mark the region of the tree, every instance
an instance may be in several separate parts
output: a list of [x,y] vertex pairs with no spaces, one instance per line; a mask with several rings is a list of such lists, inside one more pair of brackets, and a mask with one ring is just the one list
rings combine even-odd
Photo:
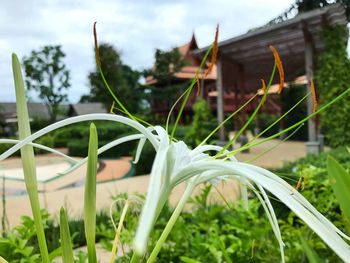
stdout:
[[70,87],[70,74],[62,60],[65,56],[61,49],[60,44],[55,46],[44,46],[41,50],[37,51],[33,50],[29,57],[24,57],[23,61],[25,69],[25,80],[28,90],[33,90],[39,93],[39,96],[44,102],[47,105],[51,121],[55,121],[59,112],[59,106],[62,102],[67,101],[67,94],[63,92]]
[[288,19],[296,13],[299,14],[313,10],[318,8],[327,6],[335,3],[339,3],[345,8],[345,12],[347,17],[347,20],[350,21],[350,0],[295,0],[295,4],[294,2],[288,9],[278,16],[267,23],[264,27],[268,26],[272,24],[276,24],[284,21]]
[[[102,70],[109,85],[121,102],[126,105],[127,109],[134,113],[140,112],[143,108],[144,93],[140,86],[139,81],[141,73],[132,69],[130,66],[123,64],[119,53],[112,45],[105,43],[99,45],[99,52]],[[89,73],[88,77],[90,85],[90,94],[81,96],[80,102],[102,102],[108,110],[110,109],[113,99],[101,77],[97,65],[94,71]]]
[[178,49],[179,48],[174,48],[170,51],[161,51],[160,49],[156,49],[155,56],[155,62],[154,69],[149,72],[160,84],[163,83],[169,83],[174,75],[176,73],[180,71],[182,67],[184,67],[186,64],[181,55]]
[[[155,56],[155,63],[153,68],[144,72],[144,76],[151,76],[157,81],[154,86],[150,86],[150,95],[152,101],[166,101],[169,109],[174,103],[184,89],[187,85],[187,83],[179,82],[173,82],[175,73],[179,72],[187,63],[183,58],[178,48],[174,48],[169,51],[161,51],[160,49],[156,49]],[[171,117],[172,124],[174,120],[174,114]]]

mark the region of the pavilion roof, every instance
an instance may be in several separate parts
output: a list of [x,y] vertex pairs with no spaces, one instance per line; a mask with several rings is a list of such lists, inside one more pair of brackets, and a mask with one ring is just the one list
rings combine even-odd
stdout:
[[[219,56],[228,61],[240,66],[244,72],[244,89],[249,91],[257,89],[261,84],[260,79],[263,78],[267,81],[272,71],[274,60],[268,45],[273,45],[280,55],[285,71],[285,79],[287,82],[292,81],[297,77],[305,74],[305,56],[304,52],[305,44],[305,39],[313,41],[313,46],[315,57],[324,50],[324,44],[321,39],[321,30],[327,26],[336,25],[346,25],[347,21],[344,8],[339,4],[329,5],[329,6],[301,14],[291,19],[274,25],[268,26],[219,42]],[[196,55],[203,56],[208,47],[193,51]]]

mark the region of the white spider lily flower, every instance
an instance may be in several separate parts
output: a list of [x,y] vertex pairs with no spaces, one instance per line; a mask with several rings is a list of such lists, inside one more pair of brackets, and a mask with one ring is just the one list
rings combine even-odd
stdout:
[[221,150],[221,147],[204,146],[190,150],[183,141],[170,143],[168,138],[165,134],[164,130],[158,127],[157,132],[160,138],[160,142],[150,176],[150,180],[148,192],[137,230],[135,240],[135,252],[140,255],[144,254],[146,250],[148,237],[156,219],[174,187],[182,182],[186,182],[192,187],[201,183],[209,181],[231,178],[235,178],[245,182],[248,187],[252,189],[259,199],[262,204],[280,246],[282,263],[284,261],[283,242],[275,213],[267,195],[266,191],[270,192],[280,200],[300,217],[338,256],[344,260],[350,259],[350,247],[342,238],[350,239],[337,228],[313,207],[304,197],[285,181],[278,176],[266,170],[256,166],[240,162],[234,159],[228,160],[217,160],[202,152],[210,150]]

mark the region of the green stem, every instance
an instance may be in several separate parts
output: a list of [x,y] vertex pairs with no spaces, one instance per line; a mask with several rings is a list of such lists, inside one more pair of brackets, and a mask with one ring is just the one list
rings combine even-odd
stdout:
[[135,252],[134,252],[132,257],[130,261],[130,263],[139,263],[141,259],[141,256]]
[[199,145],[200,146],[205,144],[209,138],[211,138],[226,122],[232,118],[244,108],[253,100],[257,97],[258,93],[257,93],[247,101],[238,109],[234,112],[232,113],[222,122],[204,139]]
[[244,131],[253,120],[258,112],[262,106],[265,100],[272,83],[276,70],[276,63],[275,63],[272,71],[268,85],[264,94],[256,109],[254,111],[248,120],[235,136],[224,146],[222,150],[217,153],[214,157],[215,158],[216,158],[226,151],[236,140]]
[[166,226],[156,244],[150,256],[147,261],[147,263],[153,263],[156,259],[157,256],[160,251],[162,246],[172,229],[177,220],[185,205],[187,201],[193,192],[194,186],[191,182],[190,184],[188,184],[180,200],[173,213]]
[[120,236],[123,224],[129,205],[129,201],[127,200],[123,209],[122,212],[118,225],[116,232],[115,237],[113,244],[110,260],[109,262],[112,263],[114,262],[118,247]]
[[[26,188],[27,190],[32,210],[40,252],[42,262],[47,263],[51,262],[50,261],[46,242],[40,207],[37,187],[37,183],[35,161],[33,147],[30,145],[26,145],[21,150],[21,157]],[[26,100],[24,84],[19,60],[16,54],[12,54],[12,63],[14,79],[15,89],[16,93],[18,126],[19,139],[22,140],[31,135],[28,110]]]
[[[206,62],[207,58],[213,47],[213,44],[207,51],[204,56],[194,78],[192,80],[190,86],[186,92],[185,94],[186,94],[179,111],[170,136],[170,141],[172,141],[179,121],[185,106],[187,102],[192,89],[196,82],[196,77],[197,79],[198,75],[203,67],[205,62]],[[171,112],[169,112],[168,117],[169,120],[169,115],[171,115]],[[166,127],[168,127],[168,122],[167,125]]]
[[259,145],[277,137],[291,130],[292,130],[302,124],[318,114],[319,114],[338,101],[343,98],[350,93],[350,86],[348,89],[328,103],[320,108],[315,112],[291,126],[277,133],[258,142],[257,143],[244,146],[236,150],[230,152],[224,155],[228,158],[235,155],[237,153],[248,149],[255,146]]

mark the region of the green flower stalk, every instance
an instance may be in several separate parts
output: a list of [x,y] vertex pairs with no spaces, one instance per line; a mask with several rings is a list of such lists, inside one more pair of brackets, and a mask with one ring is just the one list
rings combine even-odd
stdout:
[[[42,222],[37,187],[36,168],[33,147],[30,145],[25,145],[21,150],[21,157],[24,175],[25,183],[31,206],[35,224],[39,246],[41,254],[42,260],[45,263],[50,261]],[[12,54],[12,64],[14,77],[14,81],[16,93],[16,99],[19,139],[22,140],[31,134],[28,111],[26,101],[24,84],[19,61],[16,55]]]
[[85,183],[84,206],[84,226],[86,239],[87,243],[88,259],[89,263],[93,263],[97,262],[96,254],[95,241],[96,217],[96,186],[97,164],[97,158],[98,140],[96,126],[91,122],[90,129],[90,134],[88,154],[87,167],[87,171]]
[[62,252],[62,259],[63,263],[69,263],[74,262],[73,253],[73,251],[69,227],[67,215],[65,209],[62,207],[60,210],[60,233]]

